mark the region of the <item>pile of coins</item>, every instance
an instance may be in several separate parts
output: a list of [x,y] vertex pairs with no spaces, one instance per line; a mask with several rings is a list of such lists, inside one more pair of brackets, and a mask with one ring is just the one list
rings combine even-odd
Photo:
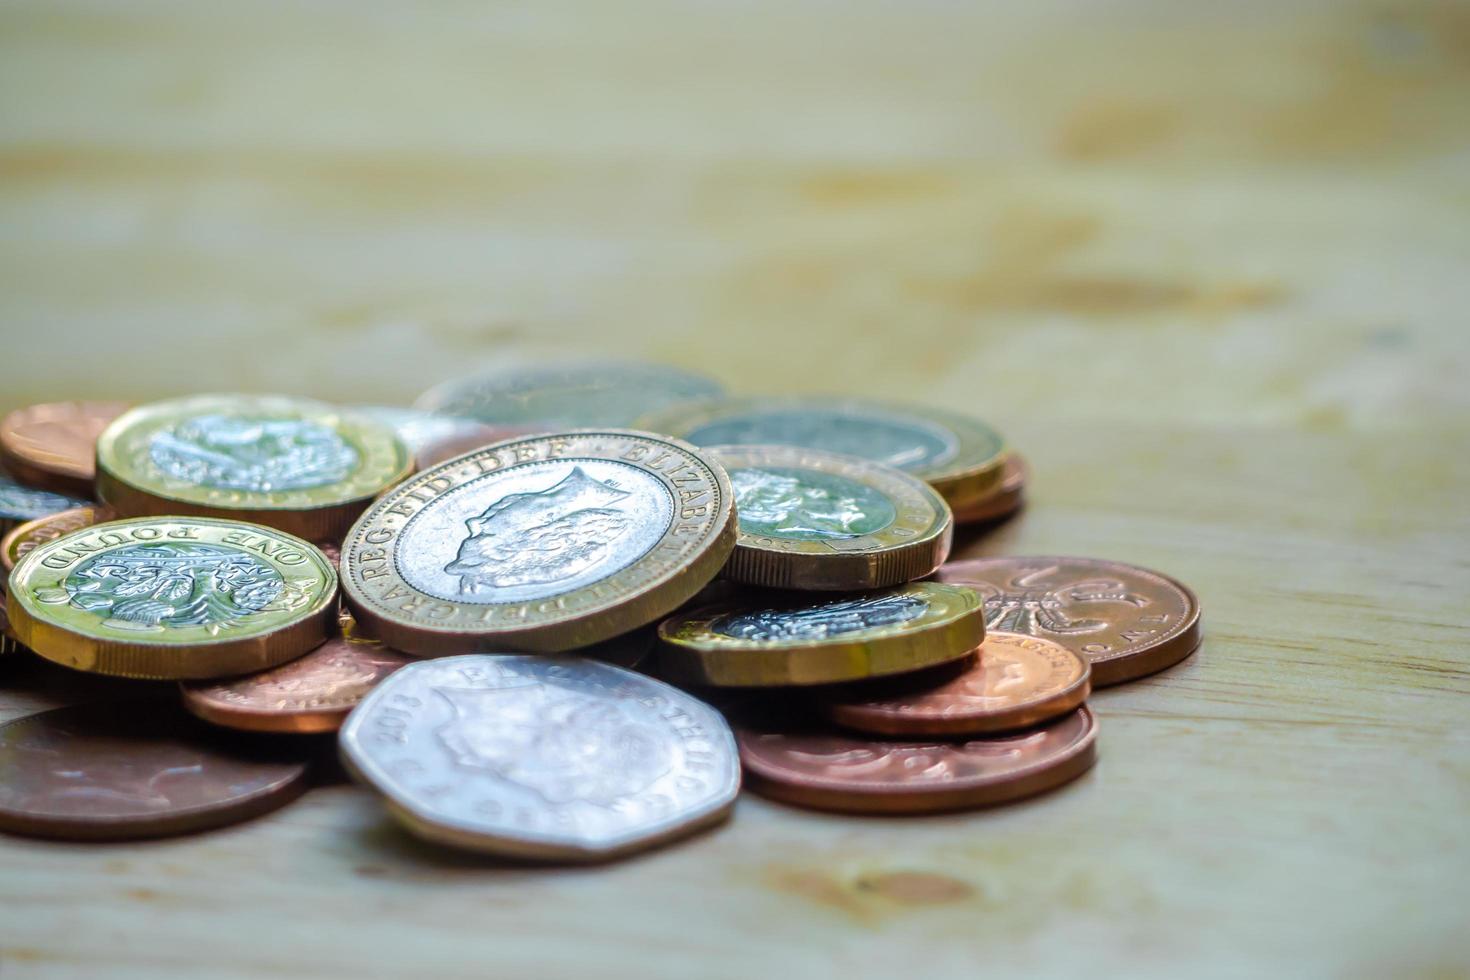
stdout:
[[598,363],[516,368],[432,388],[414,409],[333,406],[284,396],[204,395],[137,406],[84,402],[32,406],[0,420],[0,560],[8,572],[4,652],[27,651],[73,670],[117,678],[117,698],[28,716],[0,727],[0,830],[57,838],[113,840],[199,830],[261,814],[303,792],[320,738],[335,738],[344,765],[410,833],[452,847],[547,861],[603,860],[683,836],[726,818],[742,786],[794,805],[853,813],[916,813],[992,805],[1053,789],[1085,772],[1095,760],[1097,723],[1085,703],[1092,688],[1151,674],[1188,656],[1200,642],[1198,601],[1172,578],[1121,563],[1054,557],[948,561],[955,525],[1000,521],[1020,509],[1028,468],[990,427],[962,415],[859,399],[728,398],[711,379],[652,365]]

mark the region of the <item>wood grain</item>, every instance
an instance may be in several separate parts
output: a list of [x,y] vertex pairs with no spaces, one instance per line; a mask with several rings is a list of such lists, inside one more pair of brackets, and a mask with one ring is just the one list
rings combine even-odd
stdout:
[[[142,399],[200,390],[273,390],[357,402],[404,403],[432,382],[504,356],[570,352],[654,358],[714,372],[739,392],[854,391],[975,411],[1005,430],[1034,466],[1030,508],[1010,525],[963,542],[964,554],[1075,553],[1138,562],[1179,576],[1202,596],[1206,641],[1198,656],[1161,676],[1097,694],[1100,765],[1077,784],[1037,801],[993,811],[924,819],[841,819],[744,798],[731,825],[694,841],[602,869],[553,870],[501,865],[412,843],[360,791],[335,784],[253,824],[196,837],[109,848],[0,839],[0,977],[489,976],[723,977],[1468,976],[1470,632],[1470,347],[1469,13],[1456,5],[868,2],[521,4],[14,2],[0,12],[0,409],[61,397]],[[99,693],[38,666],[0,665],[0,716]]]

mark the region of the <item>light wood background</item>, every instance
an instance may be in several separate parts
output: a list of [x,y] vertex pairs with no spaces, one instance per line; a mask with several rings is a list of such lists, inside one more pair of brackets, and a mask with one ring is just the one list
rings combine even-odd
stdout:
[[[927,819],[839,819],[745,798],[723,830],[601,869],[553,870],[502,866],[409,842],[358,789],[329,786],[256,823],[187,839],[101,848],[0,839],[0,977],[228,978],[250,976],[437,977],[1454,977],[1470,975],[1470,608],[1470,274],[1470,9],[1464,5],[1328,3],[962,3],[922,0],[413,4],[361,0],[307,4],[21,0],[0,7],[0,408],[71,396],[144,398],[207,389],[277,390],[359,402],[404,403],[430,383],[508,354],[615,353],[706,369],[741,391],[852,391],[971,409],[1003,428],[1035,464],[1030,510],[966,553],[1076,553],[1134,561],[1176,574],[1202,595],[1207,641],[1195,659],[1159,677],[1098,694],[1101,763],[1088,777],[1046,799],[994,811]],[[0,686],[5,717],[78,695],[55,677],[22,670]]]

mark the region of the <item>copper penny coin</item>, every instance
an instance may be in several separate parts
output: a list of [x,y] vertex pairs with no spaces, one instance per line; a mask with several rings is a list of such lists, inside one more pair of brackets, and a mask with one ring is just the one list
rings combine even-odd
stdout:
[[117,840],[167,836],[222,826],[263,814],[288,802],[306,789],[306,763],[240,738],[232,742],[168,701],[132,701],[79,705],[34,714],[0,726],[0,830],[23,835],[76,840]]
[[343,632],[302,657],[266,671],[228,679],[181,683],[184,707],[202,719],[224,727],[260,732],[315,733],[336,731],[351,710],[383,679],[414,659],[357,634],[355,621],[345,609],[338,616]]
[[1062,785],[1085,772],[1095,762],[1096,720],[1085,706],[1049,724],[1012,735],[956,741],[886,741],[831,733],[737,730],[737,740],[748,787],[765,796],[805,807],[851,813],[925,813],[983,807],[1028,797]]
[[913,681],[903,685],[867,683],[842,692],[824,705],[826,715],[842,726],[862,731],[903,737],[960,736],[1010,731],[1035,725],[1070,712],[1083,704],[1090,692],[1090,666],[1084,657],[1050,640],[1013,633],[990,632],[965,670],[935,686],[916,687]]
[[1070,557],[1007,557],[950,562],[935,575],[940,581],[971,586],[984,597],[988,629],[1021,633],[1055,641],[1090,660],[1094,689],[1131,680],[1162,670],[1188,657],[1200,644],[1200,607],[1197,597],[1186,586],[1163,574],[1120,562]]
[[121,402],[72,401],[36,405],[13,411],[0,420],[0,463],[21,482],[37,488],[84,498],[92,498],[95,479],[96,440],[108,424],[129,407]]
[[115,515],[110,509],[102,505],[93,505],[65,510],[18,525],[0,539],[0,567],[8,574],[23,556],[38,546],[72,532],[114,519]]
[[417,449],[416,459],[421,470],[428,469],[455,457],[507,440],[550,431],[546,425],[502,425],[498,426],[482,425],[480,431],[458,434],[431,442]]
[[953,509],[956,524],[984,523],[1002,520],[1018,511],[1024,505],[1024,489],[1029,477],[1029,467],[1019,454],[1010,451],[1006,456],[1000,481],[994,489],[974,502]]

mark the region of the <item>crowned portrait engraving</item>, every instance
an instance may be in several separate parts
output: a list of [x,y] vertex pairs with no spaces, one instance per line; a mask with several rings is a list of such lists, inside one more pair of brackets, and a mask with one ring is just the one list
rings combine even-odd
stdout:
[[899,593],[834,601],[814,606],[787,610],[767,609],[728,614],[718,617],[708,625],[713,632],[735,638],[760,642],[795,640],[819,640],[834,636],[903,623],[921,616],[929,606],[923,597]]
[[311,489],[345,480],[359,465],[359,452],[330,427],[311,420],[210,414],[193,417],[153,434],[148,446],[150,462],[167,476],[199,486],[260,493]]
[[606,807],[645,791],[673,768],[676,760],[669,742],[654,728],[629,716],[616,701],[597,698],[529,680],[522,684],[493,688],[434,688],[453,710],[453,717],[435,731],[436,736],[458,766],[490,774],[531,791],[551,804],[585,803]]
[[593,479],[578,465],[560,481],[543,490],[510,494],[493,502],[477,516],[465,521],[468,531],[454,560],[443,567],[446,574],[458,577],[460,595],[475,595],[489,590],[559,582],[590,571],[614,554],[616,544],[632,526],[632,518],[620,507],[631,494],[612,482]]
[[856,481],[821,472],[778,468],[750,467],[731,471],[730,478],[735,495],[740,526],[746,533],[808,540],[857,537],[882,530],[896,519],[896,508],[883,494]]
[[254,556],[234,548],[187,542],[130,545],[86,559],[58,587],[38,588],[35,596],[42,602],[61,603],[102,616],[106,627],[143,631],[159,631],[174,627],[223,627],[262,611],[288,591],[283,577],[274,568]]

